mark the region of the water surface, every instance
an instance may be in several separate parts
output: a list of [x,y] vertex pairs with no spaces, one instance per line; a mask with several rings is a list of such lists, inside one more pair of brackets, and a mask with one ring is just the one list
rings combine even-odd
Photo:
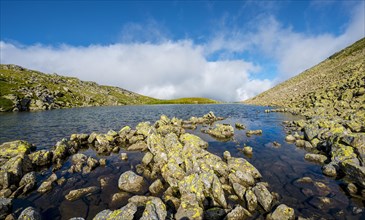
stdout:
[[[112,129],[117,131],[125,125],[134,126],[143,121],[155,122],[163,114],[172,117],[187,119],[193,116],[201,116],[212,110],[216,115],[227,118],[222,123],[229,123],[233,125],[237,122],[245,124],[248,130],[263,129],[263,135],[247,137],[244,130],[235,130],[235,135],[231,140],[222,142],[200,132],[200,128],[186,131],[195,134],[209,142],[209,151],[222,157],[224,151],[229,150],[233,156],[246,158],[263,174],[263,181],[267,181],[270,185],[270,190],[280,194],[280,201],[294,208],[297,216],[332,219],[365,219],[364,212],[357,213],[364,208],[364,201],[349,197],[343,189],[342,181],[323,176],[319,165],[308,162],[303,159],[305,151],[285,142],[285,129],[282,125],[282,121],[299,119],[298,117],[283,113],[264,113],[264,107],[250,106],[235,104],[221,104],[219,105],[165,105],[143,106],[99,107],[67,109],[38,112],[0,113],[0,143],[13,140],[22,139],[36,145],[38,149],[51,148],[58,141],[69,136],[74,133],[85,133],[98,132],[105,133]],[[115,209],[125,204],[110,204],[112,194],[118,192],[117,183],[120,174],[127,170],[132,169],[140,162],[143,153],[137,152],[128,152],[129,161],[120,161],[116,154],[109,158],[108,167],[99,167],[90,174],[86,175],[76,174],[65,174],[68,164],[56,174],[63,175],[69,180],[62,186],[56,186],[52,191],[42,195],[35,192],[14,201],[14,209],[21,209],[30,205],[38,207],[46,219],[66,219],[77,216],[90,219],[103,209]],[[111,183],[107,187],[96,194],[71,202],[65,200],[64,196],[72,189],[95,185],[99,185],[99,179],[106,176]],[[318,188],[313,184],[300,184],[295,181],[303,176],[309,176],[314,180],[325,184],[329,188],[325,189]],[[251,146],[254,152],[252,157],[245,156],[241,150],[244,144]],[[323,207],[316,201],[319,196],[331,198],[331,204]],[[45,170],[38,177],[38,185],[49,175],[50,170]],[[103,157],[88,149],[84,153],[99,158]],[[279,142],[282,147],[276,148],[271,145],[273,141]]]

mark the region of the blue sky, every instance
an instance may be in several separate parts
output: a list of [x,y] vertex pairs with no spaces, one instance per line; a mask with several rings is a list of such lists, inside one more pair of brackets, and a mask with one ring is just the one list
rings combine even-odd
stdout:
[[201,96],[228,101],[236,101],[249,98],[285,80],[318,63],[340,49],[347,46],[365,36],[364,11],[365,5],[364,1],[328,1],[324,0],[308,1],[113,1],[1,1],[1,23],[0,35],[1,63],[12,63],[49,73],[56,72],[63,75],[73,76],[103,84],[114,85],[147,95],[162,98],[174,98],[188,96]]

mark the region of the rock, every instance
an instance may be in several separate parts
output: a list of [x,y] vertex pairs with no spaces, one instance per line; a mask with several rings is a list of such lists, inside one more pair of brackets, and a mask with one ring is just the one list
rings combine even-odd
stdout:
[[117,132],[113,130],[109,130],[107,133],[107,135],[114,137],[115,137],[119,134]]
[[75,164],[81,164],[79,163],[83,164],[87,162],[88,157],[86,155],[79,153],[72,156],[72,163]]
[[252,175],[248,172],[242,172],[239,170],[235,172],[234,175],[238,178],[240,182],[238,182],[244,186],[253,186],[255,183],[255,181]]
[[111,201],[112,205],[118,205],[123,202],[125,201],[133,195],[127,192],[119,192],[114,194],[113,195]]
[[128,160],[128,156],[127,153],[121,153],[120,155],[120,159],[123,160]]
[[36,185],[36,176],[35,172],[31,172],[24,175],[19,184],[20,187],[23,187],[22,192],[22,194],[24,194],[28,192],[33,189]]
[[221,124],[216,124],[216,127],[212,129],[206,130],[205,129],[205,133],[207,133],[216,138],[223,139],[231,138],[234,134],[234,129],[231,125]]
[[[0,145],[0,158],[8,159],[18,156],[24,157],[24,155],[28,154],[30,151],[32,147],[28,142],[17,140],[19,141],[6,142]],[[3,164],[0,159],[0,165],[4,165]]]
[[319,209],[326,209],[330,207],[332,202],[332,200],[330,198],[326,197],[313,197],[313,198],[309,200],[309,204]]
[[285,140],[288,142],[292,143],[296,142],[296,138],[292,135],[287,135],[289,136],[286,136]]
[[218,207],[214,207],[204,211],[204,219],[215,220],[219,220],[223,219],[226,215],[226,213],[224,209]]
[[149,188],[149,190],[152,194],[156,195],[160,193],[164,188],[164,187],[160,179],[158,179],[152,183]]
[[314,139],[320,132],[318,127],[317,125],[309,124],[304,127],[304,136],[306,140],[310,141]]
[[247,131],[246,132],[246,136],[249,136],[247,137],[254,135],[261,135],[262,134],[262,130],[249,130]]
[[244,201],[244,197],[246,192],[246,187],[245,187],[238,183],[233,183],[232,185],[234,190],[236,194],[239,198],[240,199]]
[[311,183],[314,181],[309,177],[304,177],[302,178],[301,178],[297,180],[296,181],[296,182],[301,183]]
[[223,157],[226,161],[231,158],[231,155],[229,151],[224,151],[223,156]]
[[145,137],[142,135],[135,135],[131,137],[128,139],[129,144],[134,144],[138,142],[144,141]]
[[198,136],[187,133],[181,135],[180,140],[183,144],[188,146],[189,147],[199,147],[203,149],[206,149],[208,147],[208,143],[207,142],[203,140],[199,137]]
[[155,197],[151,199],[146,203],[145,209],[140,220],[160,219],[162,220],[166,219],[167,215],[166,207],[164,203],[162,202],[160,198]]
[[61,160],[65,158],[68,154],[68,148],[66,143],[61,141],[57,143],[55,149],[54,149],[52,154],[53,156],[52,161],[55,162],[59,159],[61,159]]
[[237,123],[235,123],[235,127],[238,129],[240,129],[244,130],[246,128],[243,124]]
[[295,218],[294,209],[289,207],[284,204],[280,204],[274,211],[267,216],[267,219],[270,220],[294,220]]
[[337,172],[335,167],[330,163],[325,165],[322,168],[322,170],[323,174],[324,174],[331,177],[335,177],[337,176]]
[[12,192],[9,188],[5,188],[5,189],[0,190],[0,198],[9,198],[12,194]]
[[177,212],[175,215],[175,219],[178,220],[192,219],[197,220],[202,220],[203,218],[203,209],[200,207],[195,194],[183,194],[181,198],[181,203],[178,209],[177,208]]
[[143,122],[139,123],[136,127],[136,134],[143,135],[145,137],[147,137],[148,136],[151,129],[151,127],[150,122]]
[[99,163],[101,166],[105,166],[106,164],[106,159],[105,158],[101,158],[100,160],[99,158]]
[[351,194],[356,194],[358,190],[355,184],[351,183],[349,183],[346,188],[347,188],[347,191]]
[[228,213],[226,217],[223,219],[228,220],[241,220],[246,219],[252,217],[251,213],[247,210],[241,206],[239,205],[237,205],[232,211]]
[[80,188],[82,189],[71,190],[65,197],[67,200],[72,201],[76,200],[84,196],[97,192],[99,189],[99,188],[95,186],[90,186],[92,187]]
[[140,141],[138,142],[134,144],[133,144],[126,149],[129,151],[146,151],[147,149],[147,145],[144,141]]
[[41,220],[42,218],[40,214],[36,209],[32,207],[29,207],[23,210],[18,218],[18,220]]
[[29,155],[29,157],[34,165],[39,166],[45,166],[51,163],[52,157],[52,152],[50,152],[46,150],[42,150],[35,152]]
[[148,186],[144,178],[136,174],[132,171],[129,171],[125,172],[119,177],[118,184],[119,189],[129,192],[137,194],[143,194],[147,192],[148,188]]
[[0,219],[5,219],[6,216],[11,213],[12,207],[12,200],[7,198],[1,198],[0,196]]
[[341,161],[340,166],[341,170],[358,184],[362,187],[365,188],[365,167],[359,165],[355,163],[350,160],[347,160],[342,162]]
[[52,189],[52,183],[56,181],[57,180],[57,176],[54,172],[48,179],[43,182],[37,190],[40,193],[44,193]]
[[257,206],[257,198],[253,191],[250,189],[248,189],[245,194],[245,198],[247,203],[247,207],[250,212],[256,211],[255,210]]
[[99,167],[99,162],[95,159],[91,157],[88,157],[87,161],[86,162],[86,163],[91,170],[95,169],[98,165]]
[[154,157],[152,153],[148,152],[147,152],[142,159],[142,164],[146,166],[152,161],[153,157]]
[[323,164],[327,159],[328,158],[324,155],[316,154],[308,153],[305,155],[305,159],[309,161],[315,162]]
[[243,152],[248,155],[252,155],[253,152],[252,147],[246,146],[244,147],[243,148]]
[[137,207],[136,204],[132,203],[128,203],[128,204],[120,209],[119,209],[112,211],[108,210],[104,210],[98,213],[93,219],[94,220],[100,220],[115,219],[128,220],[132,220],[134,219],[134,215],[137,211]]
[[275,147],[280,147],[281,145],[281,144],[275,141],[273,143],[274,148]]
[[262,207],[263,207],[266,212],[270,211],[272,202],[273,201],[273,197],[271,194],[263,184],[258,184],[251,190],[253,190],[257,198],[257,200]]

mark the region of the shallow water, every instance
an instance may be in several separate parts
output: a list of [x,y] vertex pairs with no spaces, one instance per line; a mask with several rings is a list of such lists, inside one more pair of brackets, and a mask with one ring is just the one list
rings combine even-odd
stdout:
[[[356,215],[353,210],[357,208],[364,209],[364,201],[349,197],[342,188],[342,181],[323,176],[319,165],[308,162],[304,160],[305,151],[285,142],[285,129],[282,125],[283,120],[294,120],[298,117],[282,113],[274,113],[266,114],[263,107],[249,106],[237,104],[224,104],[220,105],[165,105],[80,108],[39,112],[0,113],[0,143],[20,139],[25,140],[36,145],[38,149],[50,148],[58,141],[75,133],[90,133],[94,131],[105,133],[111,129],[117,131],[125,125],[134,126],[143,121],[155,122],[163,114],[172,117],[187,119],[193,116],[201,116],[210,111],[227,119],[217,123],[232,123],[239,122],[245,124],[248,130],[263,129],[263,135],[247,137],[244,130],[236,130],[233,139],[224,142],[213,139],[208,135],[200,132],[200,128],[186,131],[195,134],[209,142],[209,151],[222,157],[224,151],[228,149],[234,157],[244,157],[257,167],[263,176],[263,181],[267,181],[270,185],[270,190],[280,194],[280,201],[294,208],[297,216],[331,219],[365,219],[364,211]],[[144,153],[134,152],[128,152],[129,161],[120,161],[116,154],[108,158],[108,165],[104,167],[98,167],[88,175],[74,174],[65,174],[67,181],[64,185],[54,187],[52,191],[42,195],[34,192],[23,198],[19,198],[14,201],[14,211],[22,209],[30,205],[39,208],[46,219],[66,219],[77,216],[92,219],[98,212],[107,208],[114,209],[121,207],[125,204],[111,204],[111,195],[118,192],[117,181],[121,173],[135,167],[140,161]],[[108,178],[109,185],[97,193],[72,202],[65,200],[64,196],[72,189],[95,185],[99,185],[99,180],[103,177]],[[328,189],[319,188],[312,184],[297,183],[296,180],[307,175],[316,181],[326,184]],[[253,148],[253,156],[249,158],[240,151],[245,143]],[[323,207],[317,202],[317,196],[324,196],[331,199],[331,204]],[[38,177],[38,185],[50,175],[50,170],[45,170]],[[96,154],[90,149],[83,152],[96,158],[104,157]],[[63,168],[56,173],[60,176],[68,168],[69,164],[65,164]],[[272,147],[273,140],[283,144],[278,148]]]

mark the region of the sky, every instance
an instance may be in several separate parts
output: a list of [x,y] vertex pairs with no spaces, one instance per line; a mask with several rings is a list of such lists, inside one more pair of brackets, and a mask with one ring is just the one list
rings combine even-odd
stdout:
[[87,81],[93,81],[100,84],[116,86],[149,96],[165,99],[185,97],[205,97],[223,101],[241,101],[254,96],[288,79],[317,64],[339,50],[348,46],[365,36],[365,0],[315,0],[225,1],[174,1],[160,0],[140,1],[94,0],[62,1],[0,0],[0,64],[16,64],[30,69],[67,76],[74,76]]

